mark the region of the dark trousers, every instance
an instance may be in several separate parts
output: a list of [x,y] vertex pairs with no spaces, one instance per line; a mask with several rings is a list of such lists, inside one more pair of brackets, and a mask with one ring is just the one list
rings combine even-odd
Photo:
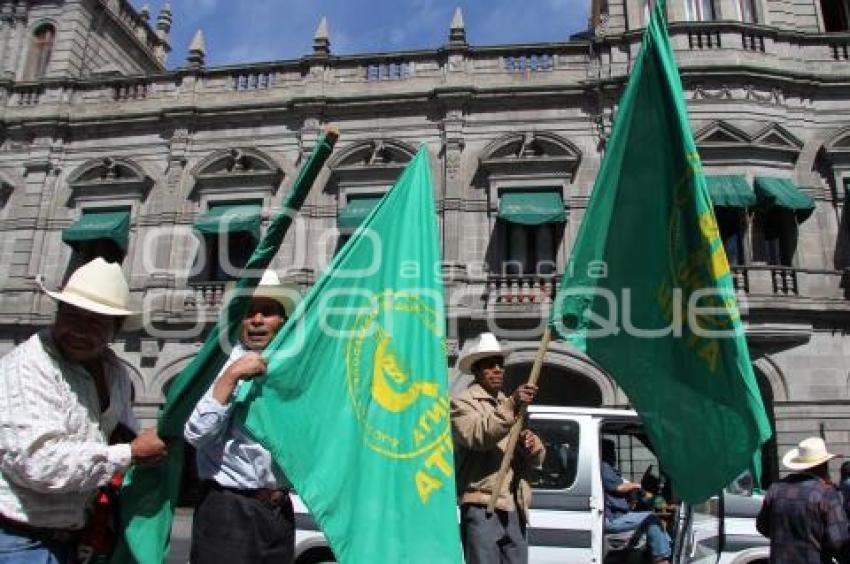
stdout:
[[461,533],[466,564],[528,564],[528,546],[525,534],[525,525],[521,520],[517,511],[509,512],[498,510],[493,514],[488,516],[485,507],[468,504],[461,506]]
[[190,559],[191,564],[290,564],[294,557],[294,514],[291,501],[287,495],[276,505],[226,489],[206,487],[194,514]]

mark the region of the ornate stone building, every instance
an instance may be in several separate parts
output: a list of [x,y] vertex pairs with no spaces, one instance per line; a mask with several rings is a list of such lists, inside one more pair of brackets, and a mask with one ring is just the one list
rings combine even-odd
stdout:
[[[265,225],[326,123],[340,126],[342,137],[274,265],[285,278],[309,287],[351,227],[355,227],[423,142],[429,149],[442,232],[451,354],[484,328],[494,330],[515,349],[508,371],[516,379],[530,367],[545,308],[582,219],[622,88],[639,48],[646,0],[594,0],[590,29],[561,43],[469,46],[460,10],[450,23],[446,43],[432,50],[335,56],[324,19],[316,31],[312,52],[297,60],[208,68],[202,34],[196,35],[183,67],[165,70],[172,16],[166,2],[155,19],[122,0],[0,0],[0,316],[0,352],[4,352],[50,321],[54,305],[35,290],[35,275],[44,274],[48,286],[59,286],[77,262],[98,255],[121,262],[131,282],[134,299],[147,315],[146,330],[121,336],[115,346],[132,371],[139,415],[152,420],[168,383],[191,358],[220,305],[224,282],[257,241],[256,217]],[[844,207],[850,179],[850,5],[849,0],[669,0],[670,32],[683,79],[691,121],[707,173],[745,316],[753,360],[782,450],[807,435],[822,433],[841,453],[850,454],[850,406],[848,399],[850,245]],[[546,357],[540,401],[565,404],[620,406],[628,402],[607,374],[577,351],[556,342]],[[520,219],[523,205],[530,201],[545,213]],[[768,475],[777,474],[775,444],[767,455]],[[219,236],[224,221],[231,236]]]

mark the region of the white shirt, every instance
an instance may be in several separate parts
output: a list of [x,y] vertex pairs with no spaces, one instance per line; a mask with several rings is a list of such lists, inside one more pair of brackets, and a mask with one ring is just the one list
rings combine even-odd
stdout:
[[228,360],[205,395],[200,400],[193,411],[184,428],[184,439],[197,449],[197,463],[199,478],[213,480],[223,486],[241,489],[277,488],[279,483],[275,474],[275,466],[269,451],[251,438],[231,417],[234,406],[234,398],[245,381],[240,381],[235,388],[230,401],[225,405],[220,404],[211,394],[216,382],[228,367],[246,353],[247,349],[240,342],[234,348]]
[[112,351],[107,351],[104,361],[104,374],[109,390],[109,407],[102,413],[94,379],[83,367],[62,357],[52,340],[49,330],[41,330],[0,359],[0,513],[6,517],[40,527],[63,528],[79,528],[85,525],[87,507],[98,487],[107,483],[113,474],[129,467],[131,459],[130,444],[108,445],[108,437],[120,421],[135,431],[138,426],[130,406],[131,384],[126,371]]

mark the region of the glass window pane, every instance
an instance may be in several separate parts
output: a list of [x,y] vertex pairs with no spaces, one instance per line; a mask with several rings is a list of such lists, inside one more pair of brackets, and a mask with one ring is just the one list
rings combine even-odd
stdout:
[[536,489],[549,489],[558,490],[570,488],[575,481],[577,473],[579,448],[579,424],[574,421],[560,421],[533,419],[531,423],[531,428],[542,440],[546,449],[546,455],[541,468],[535,472],[530,482],[532,487]]

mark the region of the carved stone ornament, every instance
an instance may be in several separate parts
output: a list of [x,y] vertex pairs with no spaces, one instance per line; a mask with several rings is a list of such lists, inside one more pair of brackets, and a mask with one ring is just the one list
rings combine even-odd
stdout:
[[270,193],[276,191],[284,175],[282,169],[267,155],[258,150],[248,147],[234,147],[218,151],[207,157],[194,167],[192,174],[195,180],[194,192],[210,189],[221,190],[247,188],[259,188]]
[[141,166],[128,159],[117,157],[108,156],[86,162],[70,175],[68,184],[72,192],[71,200],[106,200],[118,198],[128,198],[142,200],[146,197],[153,185],[153,179],[149,177]]

